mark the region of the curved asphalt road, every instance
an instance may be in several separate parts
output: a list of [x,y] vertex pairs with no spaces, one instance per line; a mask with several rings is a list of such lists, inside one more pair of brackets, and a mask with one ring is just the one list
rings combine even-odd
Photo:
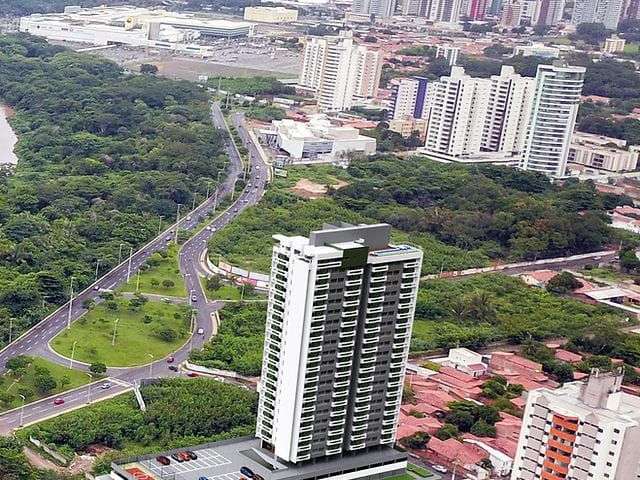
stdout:
[[[204,228],[183,244],[179,254],[179,265],[189,293],[189,301],[196,310],[194,332],[201,328],[204,334],[194,334],[186,344],[173,354],[176,365],[186,360],[192,348],[199,348],[214,334],[213,313],[222,307],[222,302],[206,302],[206,297],[199,281],[200,260],[204,253],[209,238],[229,223],[245,208],[258,202],[262,196],[268,179],[267,169],[255,147],[248,144],[251,167],[246,179],[250,184],[235,199],[228,209],[208,224],[210,229]],[[106,389],[101,388],[103,381],[61,394],[56,397],[64,399],[64,404],[55,407],[51,398],[28,404],[23,409],[17,409],[0,415],[0,434],[6,434],[22,424],[31,424],[83,406],[87,403],[112,397],[132,388],[134,382],[151,377],[179,376],[181,374],[169,370],[165,359],[158,359],[146,366],[123,368],[110,368],[108,372],[110,388]],[[4,371],[6,362],[11,357],[22,354],[43,356],[57,363],[69,365],[70,361],[48,349],[48,342],[66,327],[70,305],[68,303],[40,322],[28,332],[0,351],[0,372]],[[178,227],[188,230],[195,228],[199,217],[213,211],[217,198],[221,199],[230,194],[237,179],[243,176],[242,162],[234,143],[229,139],[226,143],[226,152],[230,160],[228,176],[218,188],[218,195],[213,195],[179,222]],[[71,312],[72,323],[86,312],[81,306],[84,301],[90,299],[99,300],[100,290],[111,290],[127,281],[128,259],[74,297]],[[131,277],[152,254],[167,247],[167,240],[177,226],[173,225],[131,256]],[[226,129],[225,121],[218,105],[214,104],[211,109],[214,127]],[[234,121],[244,141],[247,137],[241,115],[235,115]],[[74,361],[73,367],[87,372],[87,366]]]

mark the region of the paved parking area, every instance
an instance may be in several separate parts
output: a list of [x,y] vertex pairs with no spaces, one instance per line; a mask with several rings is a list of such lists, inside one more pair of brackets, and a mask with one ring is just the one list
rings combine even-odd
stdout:
[[[215,450],[211,449],[203,449],[196,452],[198,459],[180,463],[170,457],[171,464],[167,466],[163,466],[154,459],[146,460],[140,463],[160,479],[178,479],[196,476],[200,470],[204,474],[204,470],[210,471],[215,468],[230,464],[232,462]],[[238,480],[241,476],[239,472],[235,472],[212,476],[206,475],[209,480]]]

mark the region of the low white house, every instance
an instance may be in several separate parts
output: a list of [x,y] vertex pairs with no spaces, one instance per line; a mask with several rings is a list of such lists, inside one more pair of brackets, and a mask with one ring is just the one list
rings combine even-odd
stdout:
[[273,121],[271,129],[262,131],[261,135],[270,145],[286,152],[290,157],[292,163],[325,163],[339,160],[350,152],[359,152],[369,156],[376,152],[376,139],[360,135],[359,130],[352,127],[334,126],[325,114],[310,115],[309,122],[301,122],[289,119],[277,120]]
[[443,366],[446,366],[454,368],[474,377],[479,377],[485,374],[488,370],[488,366],[483,361],[482,355],[466,348],[453,348],[449,350],[448,357],[441,362]]
[[472,439],[464,439],[463,442],[473,444],[487,452],[489,455],[489,459],[493,466],[493,473],[501,477],[507,476],[511,471],[513,467],[513,459],[507,455],[491,446],[484,443],[484,442]]

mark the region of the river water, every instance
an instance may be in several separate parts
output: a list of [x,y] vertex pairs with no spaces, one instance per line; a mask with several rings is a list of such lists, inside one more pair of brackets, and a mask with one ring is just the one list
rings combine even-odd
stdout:
[[0,104],[0,165],[4,165],[8,164],[15,165],[18,159],[13,150],[17,141],[17,137],[9,124],[7,117],[7,109]]

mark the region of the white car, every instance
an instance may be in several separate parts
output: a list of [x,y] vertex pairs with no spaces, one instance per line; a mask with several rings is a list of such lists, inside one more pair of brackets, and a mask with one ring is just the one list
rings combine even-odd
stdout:
[[448,473],[448,471],[444,466],[440,465],[433,465],[433,469],[440,473]]
[[111,384],[107,382],[105,383],[104,383],[99,387],[103,390],[106,390],[111,388]]

